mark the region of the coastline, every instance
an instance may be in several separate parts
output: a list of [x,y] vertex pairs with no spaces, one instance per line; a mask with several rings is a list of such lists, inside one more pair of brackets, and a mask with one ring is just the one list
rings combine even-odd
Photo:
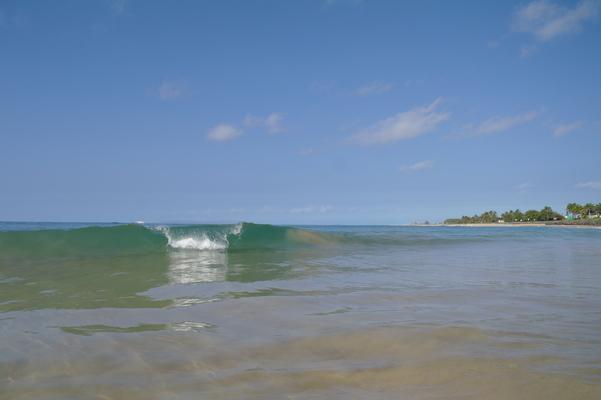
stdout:
[[537,222],[533,223],[479,223],[457,224],[441,224],[436,226],[463,227],[549,227],[556,228],[558,227],[575,228],[601,229],[601,225],[587,224],[582,224],[556,223],[552,223]]
[[477,223],[455,224],[434,223],[428,224],[411,224],[405,226],[424,227],[469,227],[476,228],[480,227],[507,228],[541,227],[548,227],[555,228],[559,227],[576,228],[601,229],[601,220],[599,224],[585,224],[553,222],[512,223]]

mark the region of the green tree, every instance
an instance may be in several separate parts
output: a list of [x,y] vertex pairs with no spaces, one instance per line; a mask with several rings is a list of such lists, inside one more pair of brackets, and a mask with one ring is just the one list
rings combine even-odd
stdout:
[[547,206],[546,205],[539,213],[539,220],[541,221],[545,221],[560,220],[564,217],[560,214],[551,209],[551,207]]
[[524,215],[524,219],[527,221],[538,221],[539,219],[539,211],[535,210],[527,210]]
[[539,213],[538,218],[539,221],[549,221],[554,219],[555,213],[549,206],[545,206]]
[[514,212],[512,211],[507,211],[501,214],[501,219],[506,222],[511,222],[515,221]]
[[484,223],[492,223],[497,222],[499,218],[498,217],[496,211],[491,210],[483,213],[479,216],[479,222]]
[[595,205],[591,203],[586,203],[582,208],[582,218],[588,218],[588,216],[594,214],[595,212],[596,207]]
[[523,215],[519,209],[515,209],[517,210],[511,210],[507,211],[501,215],[501,218],[506,222],[519,222],[523,219]]
[[566,210],[568,214],[577,215],[579,214],[582,215],[583,208],[580,204],[576,203],[570,203],[566,206]]
[[514,212],[514,222],[520,222],[524,220],[524,216],[522,212],[518,209],[517,208]]

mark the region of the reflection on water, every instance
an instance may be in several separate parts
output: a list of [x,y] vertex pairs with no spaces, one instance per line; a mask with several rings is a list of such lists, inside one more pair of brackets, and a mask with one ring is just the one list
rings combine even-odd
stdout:
[[158,301],[140,294],[152,288],[166,284],[167,280],[165,274],[167,263],[166,254],[93,258],[53,258],[16,262],[10,259],[4,259],[0,253],[0,312],[24,310],[55,309],[137,308],[162,307],[168,305],[170,301]]
[[169,263],[167,275],[170,284],[190,284],[228,281],[249,283],[254,282],[297,278],[308,273],[315,272],[315,268],[308,263],[319,254],[314,251],[302,250],[290,251],[262,250],[252,250],[227,252],[219,250],[206,250],[202,251],[194,250],[170,249],[169,254]]
[[228,260],[227,281],[248,283],[261,281],[284,280],[290,280],[304,277],[319,272],[312,262],[321,257],[325,257],[328,253],[327,249],[315,249],[277,250],[269,250],[263,251],[259,250],[238,252],[230,252]]
[[148,290],[171,285],[191,285],[201,283],[216,283],[225,281],[247,283],[295,278],[316,272],[315,267],[309,263],[316,255],[307,251],[248,251],[236,252],[171,249],[164,253],[144,255],[131,255],[91,258],[53,258],[19,261],[0,257],[0,312],[43,309],[147,308],[159,308],[172,305],[187,306],[207,301],[207,299],[186,299],[175,293],[169,299],[157,300],[147,296]]
[[169,253],[169,268],[167,275],[171,284],[187,284],[205,282],[217,282],[226,280],[228,264],[228,256],[226,252],[222,251],[214,251],[180,250],[178,251],[173,251]]

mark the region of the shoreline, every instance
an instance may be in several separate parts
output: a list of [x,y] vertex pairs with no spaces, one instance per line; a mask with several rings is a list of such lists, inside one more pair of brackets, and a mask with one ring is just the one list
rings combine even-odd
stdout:
[[402,226],[425,227],[465,227],[476,228],[480,227],[507,228],[543,227],[548,227],[555,228],[559,227],[574,228],[578,228],[601,229],[601,225],[585,224],[549,223],[539,222],[535,222],[531,223],[477,223],[455,224],[434,223],[428,224],[418,224],[400,225]]
[[[508,227],[506,228],[515,227],[548,227],[555,228],[557,227],[576,228],[600,229],[601,225],[585,224],[546,223],[543,222],[537,223],[479,223],[457,224],[440,224],[436,226],[463,227]],[[422,226],[429,226],[427,225],[419,225]]]

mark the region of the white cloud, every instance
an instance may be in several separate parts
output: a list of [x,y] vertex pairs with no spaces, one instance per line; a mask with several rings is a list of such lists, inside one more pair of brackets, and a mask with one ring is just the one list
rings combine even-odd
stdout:
[[404,112],[399,113],[393,116],[378,122],[371,127],[355,135],[351,139],[353,141],[365,144],[381,144],[408,139],[430,132],[436,129],[438,125],[448,119],[450,114],[447,112],[435,112],[436,108],[438,107],[442,100],[439,98],[428,106],[420,107]]
[[401,172],[415,172],[424,170],[432,167],[433,165],[433,161],[429,160],[425,160],[410,165],[402,166],[400,169]]
[[266,117],[265,122],[265,126],[267,129],[268,133],[279,133],[284,131],[285,129],[282,124],[283,116],[281,113],[271,113]]
[[590,181],[586,182],[581,182],[576,184],[575,186],[576,188],[587,189],[601,189],[601,181]]
[[531,121],[537,117],[540,114],[534,110],[529,112],[513,116],[497,117],[493,117],[486,120],[477,125],[468,125],[467,127],[468,133],[474,136],[478,136],[492,134],[508,130],[517,126],[522,125]]
[[[272,113],[263,118],[255,116],[249,114],[244,118],[243,123],[244,127],[249,128],[262,128],[266,129],[268,133],[273,134],[283,132],[285,129],[282,123],[283,117],[282,113]],[[217,141],[226,141],[234,139],[240,136],[243,132],[242,130],[230,124],[220,124],[210,129],[207,136],[210,140]],[[173,98],[170,96],[179,96],[180,92],[178,92],[170,87],[166,92],[167,98]]]
[[227,124],[220,124],[210,129],[207,135],[209,140],[218,141],[226,141],[234,139],[241,135],[242,131],[231,125]]
[[554,130],[553,133],[554,136],[557,137],[563,136],[569,133],[582,127],[583,123],[580,121],[575,121],[575,122],[558,125]]
[[180,97],[183,92],[181,88],[174,84],[170,82],[163,82],[158,89],[158,95],[161,100],[174,100]]
[[530,33],[540,41],[548,41],[554,38],[562,35],[581,31],[583,23],[588,20],[593,19],[597,14],[599,4],[598,0],[584,0],[580,2],[572,8],[556,4],[546,0],[537,0],[519,8],[516,12],[513,19],[513,30],[519,32]]
[[387,92],[391,90],[393,86],[391,83],[375,82],[359,87],[355,92],[355,95],[364,96],[374,94],[379,94]]
[[256,116],[250,114],[246,116],[243,122],[244,126],[251,128],[265,128],[269,134],[274,134],[284,132],[285,128],[283,124],[283,120],[284,116],[280,113],[274,112],[263,118]]

